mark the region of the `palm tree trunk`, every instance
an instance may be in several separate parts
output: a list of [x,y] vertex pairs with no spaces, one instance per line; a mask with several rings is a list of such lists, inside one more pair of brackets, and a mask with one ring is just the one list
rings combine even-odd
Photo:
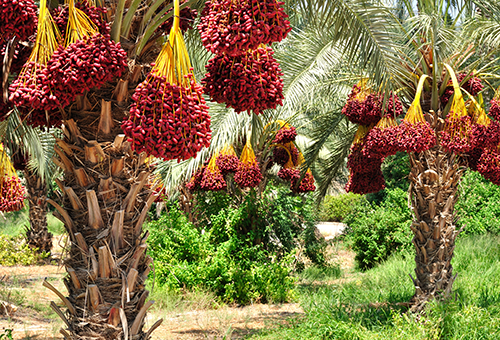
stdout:
[[465,169],[460,163],[460,158],[452,154],[446,153],[439,145],[420,154],[410,154],[411,169],[410,176],[410,195],[414,218],[411,228],[414,234],[413,242],[416,252],[416,277],[412,278],[416,290],[412,301],[414,311],[420,311],[427,301],[436,298],[447,298],[450,294],[456,275],[453,275],[451,262],[455,245],[455,240],[460,231],[456,230],[455,222],[454,207],[457,197],[457,190],[459,181]]
[[47,223],[47,186],[45,182],[33,172],[25,168],[24,172],[29,204],[29,219],[30,225],[26,230],[26,236],[28,245],[32,248],[37,248],[39,253],[43,252],[50,253],[52,246],[52,234],[48,232]]
[[[120,80],[117,85],[102,88],[83,96],[67,111],[63,129],[65,139],[57,141],[56,152],[59,158],[54,161],[64,170],[64,181],[56,181],[63,194],[62,207],[54,202],[58,217],[64,222],[70,238],[69,256],[64,261],[68,275],[64,280],[69,296],[63,300],[68,310],[66,318],[56,305],[51,306],[65,321],[67,330],[61,330],[66,339],[148,339],[151,332],[159,323],[152,326],[148,333],[143,330],[145,313],[153,302],[146,301],[149,293],[145,288],[145,282],[153,259],[146,255],[146,241],[148,234],[142,233],[142,225],[155,198],[151,189],[146,185],[152,170],[144,154],[138,155],[131,150],[131,145],[121,131],[120,124],[128,106],[127,99],[137,83],[140,72],[140,68],[125,81]],[[46,282],[46,287],[55,290]]]

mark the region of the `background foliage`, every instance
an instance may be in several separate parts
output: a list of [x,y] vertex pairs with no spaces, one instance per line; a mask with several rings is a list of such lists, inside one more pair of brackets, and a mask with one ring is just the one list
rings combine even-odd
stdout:
[[237,206],[227,194],[209,192],[196,194],[195,206],[198,216],[203,223],[191,224],[175,203],[170,203],[165,213],[157,220],[149,223],[149,253],[155,260],[155,283],[164,288],[175,291],[208,290],[214,292],[223,302],[245,304],[253,302],[284,302],[294,298],[294,280],[291,275],[301,257],[296,254],[304,253],[314,264],[325,265],[324,249],[327,245],[315,235],[315,221],[313,199],[309,196],[295,196],[286,188],[270,185],[259,200],[252,190]]

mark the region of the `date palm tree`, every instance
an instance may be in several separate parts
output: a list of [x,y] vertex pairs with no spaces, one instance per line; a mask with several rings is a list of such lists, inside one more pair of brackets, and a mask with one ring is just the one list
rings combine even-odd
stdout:
[[[297,1],[298,12],[302,13],[303,25],[295,41],[287,40],[290,51],[286,66],[298,65],[296,72],[300,70],[303,87],[286,99],[290,110],[306,110],[312,120],[311,143],[306,153],[307,164],[316,162],[320,196],[324,195],[329,184],[343,164],[354,132],[350,130],[348,142],[332,144],[332,137],[339,134],[339,125],[334,123],[342,120],[341,106],[329,99],[345,95],[345,86],[351,86],[361,78],[369,78],[372,86],[387,97],[390,91],[396,91],[407,108],[415,97],[418,81],[424,74],[429,77],[424,86],[421,103],[426,119],[439,137],[451,105],[441,105],[440,98],[446,90],[451,75],[445,65],[450,64],[456,73],[477,74],[493,83],[497,76],[491,76],[497,62],[494,53],[498,51],[498,5],[480,1],[451,2],[445,1],[421,0],[414,2],[403,1],[394,7],[378,2],[332,0],[328,2],[311,0]],[[416,288],[412,307],[418,311],[431,299],[449,297],[455,277],[451,263],[456,238],[459,233],[455,225],[454,205],[457,198],[457,188],[467,164],[467,155],[446,152],[438,141],[436,146],[424,152],[411,154],[410,195],[414,218],[411,226],[416,254],[415,275],[410,275]],[[325,103],[330,103],[318,123],[314,114],[325,107]],[[492,86],[483,91],[484,96],[492,96]],[[312,57],[306,51],[317,51]],[[340,62],[345,67],[335,67]]]
[[26,230],[26,238],[29,246],[36,249],[40,252],[50,253],[52,246],[52,234],[48,231],[47,222],[47,196],[48,190],[47,183],[53,179],[57,172],[55,165],[52,161],[54,151],[55,139],[53,133],[58,133],[54,131],[43,131],[37,128],[33,128],[20,120],[16,110],[13,110],[5,121],[0,124],[0,134],[3,138],[3,142],[9,150],[15,162],[24,173],[25,183],[27,193],[29,217],[29,226]]
[[[66,297],[46,280],[43,285],[60,297],[67,309],[66,314],[53,302],[51,306],[64,322],[66,327],[60,331],[65,339],[149,339],[153,330],[159,326],[161,320],[145,329],[145,316],[154,301],[149,301],[145,283],[153,261],[146,253],[146,240],[149,234],[143,232],[142,226],[155,196],[148,184],[153,167],[146,161],[146,155],[134,152],[122,131],[120,125],[128,110],[131,95],[140,82],[144,80],[164,41],[163,33],[156,30],[164,21],[172,17],[172,3],[166,3],[162,0],[109,0],[81,1],[85,4],[95,4],[107,7],[107,15],[102,19],[110,23],[112,40],[120,43],[128,56],[128,67],[119,78],[86,92],[64,109],[62,131],[64,137],[56,141],[54,162],[63,172],[62,178],[56,180],[62,200],[47,200],[56,210],[54,215],[63,221],[69,236],[69,248],[64,263],[68,275],[64,280],[68,293]],[[203,1],[189,0],[182,5],[199,9]],[[65,1],[51,1],[53,7]]]

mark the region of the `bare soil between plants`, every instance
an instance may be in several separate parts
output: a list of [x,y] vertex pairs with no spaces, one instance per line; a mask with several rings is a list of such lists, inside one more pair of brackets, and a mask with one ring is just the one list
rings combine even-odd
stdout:
[[[153,332],[152,339],[157,340],[175,339],[180,340],[215,339],[242,339],[265,329],[275,328],[280,325],[285,325],[304,316],[304,311],[298,303],[286,304],[254,304],[242,307],[224,306],[216,308],[206,308],[207,304],[200,304],[199,309],[195,304],[185,308],[175,308],[171,311],[164,311],[158,308],[152,308],[146,319],[146,330],[158,319],[163,318],[163,324]],[[0,299],[18,306],[18,310],[10,317],[4,315],[0,316],[0,335],[4,333],[5,329],[12,329],[13,339],[64,339],[59,330],[65,326],[49,306],[52,300],[64,310],[62,302],[49,290],[42,286],[44,278],[48,281],[66,296],[66,289],[63,282],[66,272],[64,267],[56,265],[48,265],[4,267],[0,266]],[[353,265],[353,255],[349,251],[338,249],[330,254],[343,270],[349,270]],[[60,257],[61,246],[63,242],[56,240],[55,258]]]
[[[300,317],[303,313],[302,308],[296,303],[278,305],[266,304],[257,304],[241,307],[232,307],[226,306],[215,309],[165,312],[154,309],[148,316],[145,329],[149,328],[157,319],[163,318],[163,324],[153,332],[153,339],[177,339],[181,340],[202,339],[239,339],[267,328],[287,323],[290,318]],[[66,293],[62,279],[65,274],[64,268],[52,265],[42,266],[16,267],[0,267],[0,275],[4,299],[14,304],[18,304],[19,308],[12,317],[2,316],[0,320],[0,335],[6,329],[12,329],[14,339],[64,339],[59,333],[59,329],[64,326],[49,306],[51,300],[63,307],[54,294],[42,286],[42,281],[46,279],[63,293]]]

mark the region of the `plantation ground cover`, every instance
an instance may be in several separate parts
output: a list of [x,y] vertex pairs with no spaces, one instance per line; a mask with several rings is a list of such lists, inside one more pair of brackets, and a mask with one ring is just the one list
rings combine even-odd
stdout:
[[[156,301],[153,312],[148,319],[149,326],[158,318],[164,318],[164,324],[153,334],[153,339],[255,339],[259,340],[284,339],[401,339],[455,340],[500,339],[500,288],[498,284],[500,277],[500,237],[491,235],[460,237],[453,262],[454,270],[458,275],[454,288],[455,292],[452,301],[445,303],[432,303],[426,315],[417,320],[412,314],[404,314],[414,289],[408,275],[414,269],[413,254],[406,252],[391,256],[387,261],[365,272],[358,271],[355,266],[353,252],[346,248],[341,241],[334,241],[329,248],[330,260],[338,265],[326,270],[310,267],[296,277],[297,297],[294,303],[276,305],[256,304],[244,307],[219,304],[213,294],[206,292],[185,293],[184,297],[154,288],[150,298]],[[0,267],[0,297],[21,307],[13,318],[0,317],[0,335],[6,327],[14,330],[14,339],[62,339],[58,331],[63,324],[48,305],[51,300],[62,305],[55,296],[41,285],[44,276],[64,294],[65,290],[61,279],[65,273],[64,268],[53,265],[24,267]],[[55,243],[64,245],[64,238]],[[56,247],[56,254],[62,250]]]
[[427,310],[427,314],[419,317],[405,313],[409,301],[413,293],[413,285],[407,274],[413,272],[414,265],[413,254],[402,253],[391,256],[385,263],[365,272],[344,272],[342,277],[350,279],[327,283],[304,284],[300,286],[300,302],[305,312],[305,317],[291,322],[292,327],[282,327],[264,332],[251,338],[260,340],[283,339],[382,339],[472,340],[500,338],[500,288],[497,283],[500,276],[500,237],[491,235],[459,237],[453,262],[454,270],[459,275],[455,282],[453,299],[445,303],[432,303]]

